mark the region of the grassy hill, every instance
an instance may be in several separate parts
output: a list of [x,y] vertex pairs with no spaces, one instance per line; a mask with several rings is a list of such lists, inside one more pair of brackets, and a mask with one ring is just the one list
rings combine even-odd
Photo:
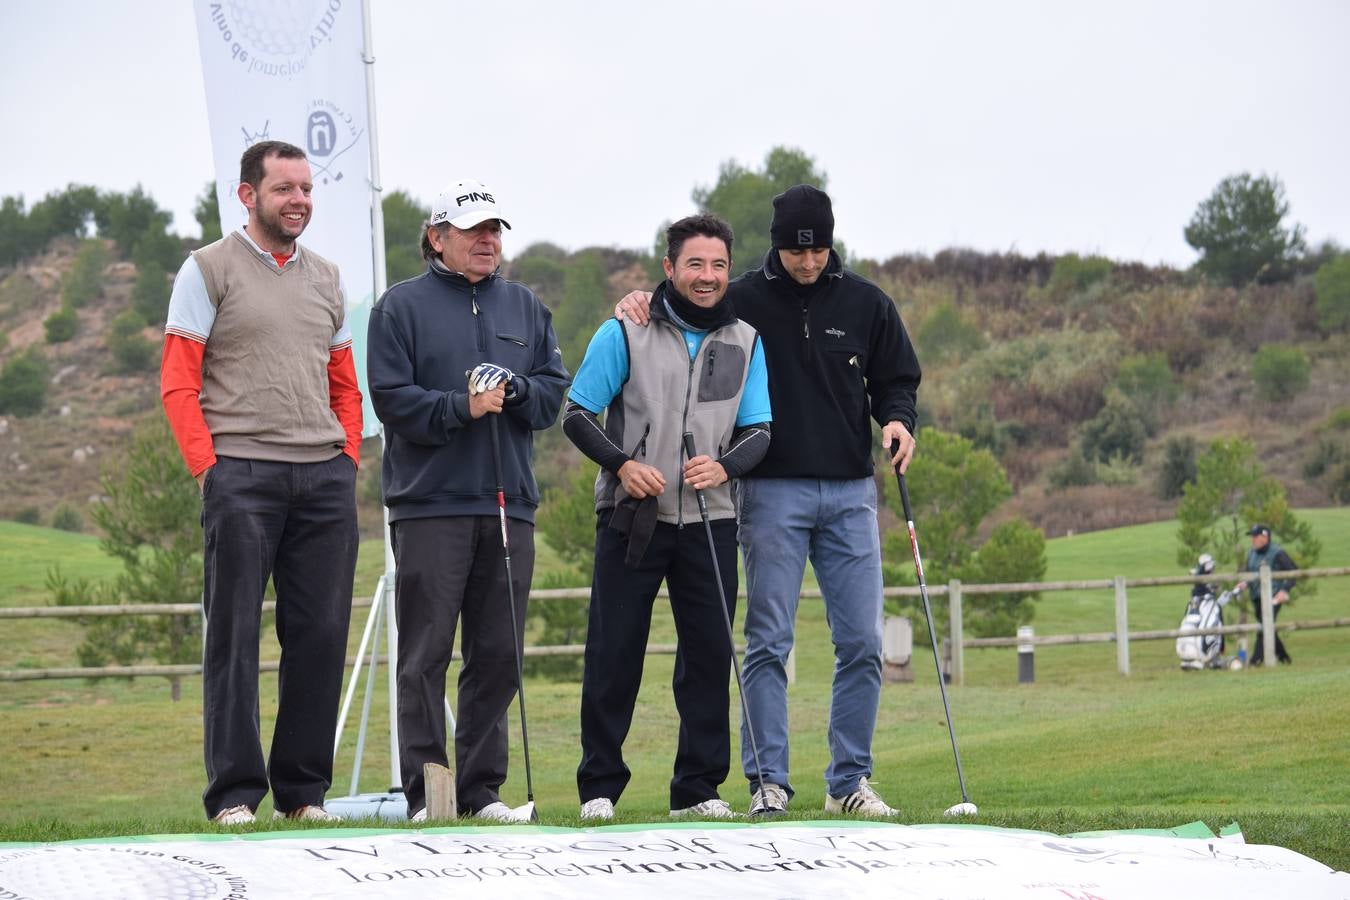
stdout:
[[[1288,638],[1294,666],[1236,672],[1182,673],[1170,641],[1132,644],[1132,676],[1117,675],[1113,645],[1041,648],[1035,685],[1017,685],[1015,652],[1002,649],[967,651],[967,685],[950,692],[969,789],[985,824],[1066,832],[1101,828],[1168,827],[1199,819],[1216,828],[1236,820],[1252,842],[1286,845],[1341,869],[1350,868],[1350,782],[1344,777],[1346,722],[1350,722],[1350,632],[1340,629],[1294,633]],[[0,816],[0,840],[42,840],[115,833],[200,831],[200,698],[191,682],[181,703],[171,703],[161,679],[130,682],[31,682],[0,685],[0,714],[8,751],[0,756],[0,781],[11,788]],[[931,656],[918,652],[915,683],[885,686],[877,730],[875,781],[907,821],[934,821],[959,798]],[[831,654],[821,603],[807,600],[800,610],[797,679],[790,689],[793,734],[794,812],[801,818],[821,818]],[[545,824],[576,825],[579,685],[531,679],[527,685],[536,798]],[[621,822],[663,819],[673,747],[670,657],[651,656],[626,752],[635,777],[619,808]],[[1174,523],[1157,523],[1050,541],[1050,580],[1176,574]],[[19,525],[0,524],[0,606],[39,602],[41,570],[52,559],[92,575],[107,569],[90,538]],[[66,622],[10,623],[0,631],[0,668],[71,663],[80,629]],[[1110,592],[1050,593],[1038,604],[1038,633],[1109,631],[1114,614]],[[1184,587],[1130,592],[1131,628],[1175,627],[1185,604]],[[383,684],[377,686],[360,791],[384,790],[389,773]],[[1350,565],[1350,509],[1302,509],[1324,542],[1326,566]],[[1324,580],[1315,596],[1297,600],[1282,622],[1345,615],[1350,579]],[[514,758],[505,794],[511,803],[525,800],[516,711],[510,717]],[[349,723],[338,759],[334,795],[348,793],[356,729]],[[361,593],[383,567],[379,540],[362,544]],[[263,677],[263,732],[270,730],[276,678]],[[743,783],[733,769],[723,795],[744,810]],[[667,612],[658,614],[652,641],[670,640],[674,633]],[[274,640],[266,638],[263,657],[276,658]],[[556,563],[542,553],[541,578]],[[352,633],[353,651],[363,620],[359,614]]]

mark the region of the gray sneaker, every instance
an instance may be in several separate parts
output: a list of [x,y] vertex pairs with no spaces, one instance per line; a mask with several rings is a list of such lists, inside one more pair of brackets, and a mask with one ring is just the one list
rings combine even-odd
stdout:
[[306,805],[286,813],[275,809],[273,815],[273,820],[290,819],[313,821],[326,821],[331,822],[342,821],[340,817],[325,810],[322,806],[314,805]]
[[713,798],[683,809],[675,810],[670,810],[670,817],[674,818],[689,817],[694,817],[724,819],[734,818],[736,815],[727,802],[718,798]]
[[827,795],[824,806],[825,812],[857,815],[871,817],[887,817],[899,815],[899,811],[886,804],[864,777],[860,779],[857,789],[846,797],[838,798]]
[[786,812],[788,804],[788,798],[785,788],[776,784],[765,782],[753,793],[748,815],[751,818],[770,818],[782,815]]

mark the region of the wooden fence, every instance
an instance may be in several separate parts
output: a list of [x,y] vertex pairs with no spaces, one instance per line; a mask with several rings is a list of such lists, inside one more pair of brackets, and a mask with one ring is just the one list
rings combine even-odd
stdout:
[[[1187,576],[1128,579],[1123,576],[1100,580],[963,585],[958,581],[928,587],[928,595],[947,597],[951,653],[950,674],[952,684],[963,684],[965,648],[1014,647],[1029,640],[1021,637],[965,638],[962,613],[965,597],[995,594],[1070,591],[1113,591],[1115,607],[1115,630],[1101,633],[1040,635],[1029,639],[1033,645],[1046,646],[1115,642],[1118,670],[1123,676],[1130,673],[1129,643],[1133,641],[1174,639],[1182,633],[1177,629],[1128,631],[1128,589],[1177,585],[1216,580],[1214,576]],[[157,676],[174,678],[201,674],[201,664],[65,667],[0,670],[0,682],[52,679]],[[0,608],[0,619],[63,618],[146,615],[201,615],[200,604],[130,604],[106,606],[65,606]],[[1235,634],[1262,631],[1265,646],[1273,647],[1275,632],[1344,627],[1350,626],[1350,617],[1313,621],[1275,623],[1272,608],[1271,571],[1265,566],[1258,572],[1222,576],[1223,580],[1259,580],[1263,614],[1261,624],[1233,625],[1188,634]],[[1350,566],[1280,572],[1281,578],[1311,579],[1350,576]],[[530,595],[531,601],[589,598],[589,588],[533,590]],[[525,657],[583,654],[585,645],[526,646]],[[890,587],[883,590],[886,597],[919,597],[918,587]],[[674,654],[676,645],[648,645],[648,654]],[[355,598],[352,609],[370,608],[372,599]],[[259,671],[277,671],[278,661],[261,661]],[[820,598],[819,589],[803,590],[803,598]],[[264,612],[273,611],[276,603],[269,601],[263,605]],[[348,657],[347,666],[353,666],[355,657]]]

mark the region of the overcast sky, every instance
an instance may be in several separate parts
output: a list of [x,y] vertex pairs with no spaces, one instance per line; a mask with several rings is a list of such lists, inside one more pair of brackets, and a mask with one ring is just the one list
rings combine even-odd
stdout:
[[[1114,258],[1187,265],[1196,258],[1181,233],[1194,208],[1224,176],[1245,170],[1283,178],[1295,221],[1306,224],[1310,240],[1350,244],[1350,2],[1321,2],[925,2],[642,2],[638,0],[372,0],[382,182],[429,202],[443,183],[473,176],[493,186],[513,211],[507,256],[540,239],[574,249],[592,245],[648,247],[660,222],[692,212],[691,188],[713,183],[723,160],[758,167],[775,144],[800,148],[828,173],[840,236],[855,253],[876,258],[962,245],[988,251],[1100,253]],[[138,183],[174,214],[176,231],[199,233],[190,210],[213,170],[196,31],[187,0],[107,3],[71,0],[0,0],[0,93],[6,137],[0,143],[0,194],[36,199],[73,181],[124,191]]]

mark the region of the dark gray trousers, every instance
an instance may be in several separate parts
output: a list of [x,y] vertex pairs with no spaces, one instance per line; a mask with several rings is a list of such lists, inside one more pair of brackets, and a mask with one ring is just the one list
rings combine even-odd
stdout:
[[[341,453],[327,462],[299,464],[220,457],[204,481],[202,521],[205,541],[203,684],[204,757],[208,782],[202,798],[208,817],[240,803],[255,810],[271,786],[275,808],[285,811],[322,803],[332,780],[333,746],[346,651],[358,539],[355,499],[355,465]],[[274,626],[281,646],[277,717],[266,765],[260,743],[258,676],[261,607],[268,578],[272,579],[278,600]]]
[[523,631],[535,556],[533,524],[512,518],[508,524],[517,628],[512,634],[500,524],[497,516],[464,516],[398,520],[391,528],[396,562],[396,604],[398,628],[398,666],[397,681],[400,766],[409,817],[426,806],[422,767],[425,762],[447,765],[444,701],[446,677],[458,624],[462,619],[461,648],[463,663],[458,681],[455,741],[455,772],[457,801],[461,814],[471,814],[500,799],[498,791],[507,778],[508,746],[507,712],[517,687],[516,650],[523,651]]

